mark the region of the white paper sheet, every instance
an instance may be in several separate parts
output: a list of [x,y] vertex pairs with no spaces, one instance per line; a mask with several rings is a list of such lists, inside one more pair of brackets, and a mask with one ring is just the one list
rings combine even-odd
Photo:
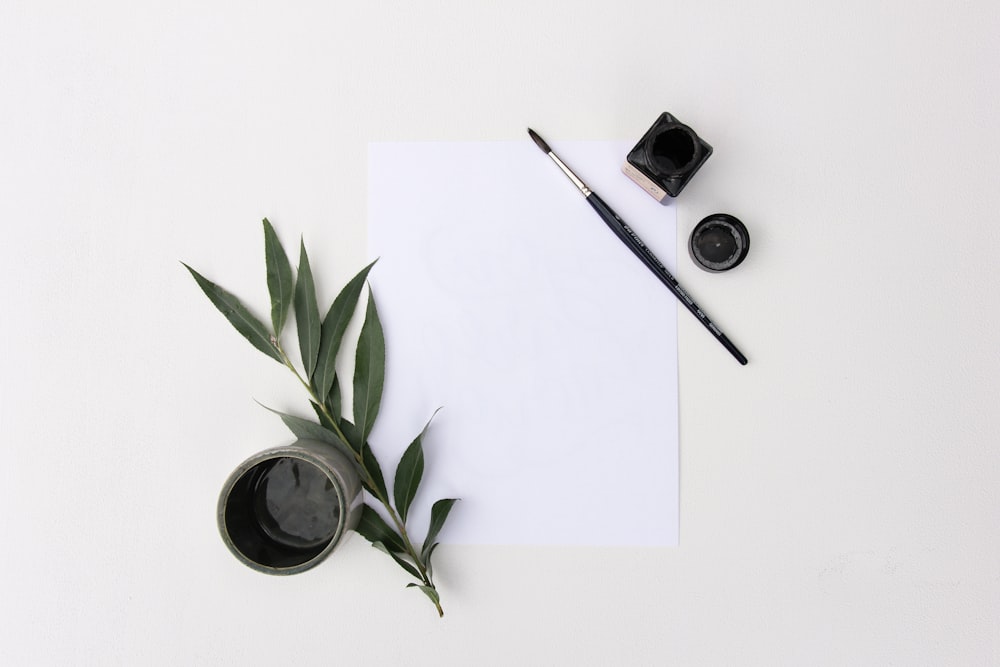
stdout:
[[[380,260],[370,276],[387,337],[387,376],[382,410],[371,440],[384,465],[390,468],[436,408],[443,406],[425,437],[426,475],[410,516],[416,535],[424,534],[432,501],[442,497],[461,497],[441,535],[442,542],[469,544],[676,545],[678,532],[678,425],[676,299],[613,234],[556,166],[527,138],[520,142],[371,144],[369,151],[369,251]],[[677,261],[675,208],[657,203],[619,172],[630,145],[622,142],[551,142],[555,152],[637,232],[671,271]]]

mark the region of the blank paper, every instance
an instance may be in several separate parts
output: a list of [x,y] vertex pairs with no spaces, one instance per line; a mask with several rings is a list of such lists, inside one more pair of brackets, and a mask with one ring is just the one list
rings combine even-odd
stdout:
[[[426,470],[409,522],[418,538],[426,531],[431,502],[442,497],[461,497],[440,537],[444,542],[473,544],[676,545],[678,534],[677,306],[675,298],[610,231],[568,179],[529,139],[512,142],[371,144],[369,151],[369,251],[380,259],[370,277],[387,338],[387,375],[382,410],[371,441],[390,478],[400,455],[436,408],[443,406],[425,437]],[[631,145],[621,142],[551,142],[553,150],[636,231],[672,272],[676,262],[675,208],[657,203],[621,174],[620,166]]]

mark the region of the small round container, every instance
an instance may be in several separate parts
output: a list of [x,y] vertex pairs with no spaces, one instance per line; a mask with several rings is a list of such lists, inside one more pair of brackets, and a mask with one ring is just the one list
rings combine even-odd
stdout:
[[750,238],[748,230],[740,220],[731,215],[719,213],[706,217],[697,224],[690,235],[688,247],[690,256],[698,267],[710,272],[723,272],[738,266],[747,256],[750,245]]
[[348,531],[356,526],[362,508],[360,479],[352,462],[332,445],[312,440],[299,440],[291,445],[269,449],[252,456],[235,469],[226,482],[220,494],[217,513],[218,526],[224,543],[241,562],[258,571],[279,575],[295,574],[315,566],[329,555]]

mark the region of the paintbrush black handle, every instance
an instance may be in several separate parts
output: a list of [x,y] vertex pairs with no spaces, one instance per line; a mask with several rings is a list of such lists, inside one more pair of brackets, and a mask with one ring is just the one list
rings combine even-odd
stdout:
[[596,194],[592,192],[585,198],[614,233],[681,302],[719,341],[742,365],[747,365],[747,359],[708,317],[660,261],[629,226]]

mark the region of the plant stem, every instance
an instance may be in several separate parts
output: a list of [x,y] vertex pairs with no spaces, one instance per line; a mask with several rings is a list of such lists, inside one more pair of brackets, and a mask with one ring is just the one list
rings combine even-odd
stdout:
[[[274,340],[275,344],[284,364],[295,376],[306,390],[312,400],[333,426],[337,436],[354,454],[355,462],[366,479],[367,485],[377,500],[385,507],[397,529],[402,540],[407,553],[413,561],[418,570],[422,584],[436,591],[436,587],[422,559],[410,540],[405,525],[387,498],[382,496],[376,485],[373,477],[365,465],[361,452],[355,451],[339,425],[340,415],[335,416],[331,414],[326,405],[325,401],[320,400],[310,383],[303,378],[288,357],[278,340]],[[443,610],[439,601],[433,600],[440,617],[443,617]]]

